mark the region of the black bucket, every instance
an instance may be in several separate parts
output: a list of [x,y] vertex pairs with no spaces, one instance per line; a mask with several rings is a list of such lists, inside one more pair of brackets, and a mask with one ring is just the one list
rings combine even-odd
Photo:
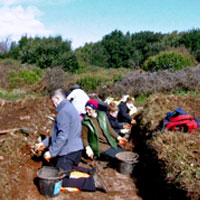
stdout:
[[116,156],[119,162],[118,165],[118,171],[123,174],[128,175],[130,175],[132,172],[135,166],[138,161],[138,159],[139,155],[137,153],[124,151],[125,152],[120,152],[116,154]]
[[62,181],[65,176],[62,169],[55,167],[49,166],[45,166],[43,167],[37,171],[37,175],[39,179],[39,190],[42,195],[46,196],[53,197],[59,194],[62,185]]

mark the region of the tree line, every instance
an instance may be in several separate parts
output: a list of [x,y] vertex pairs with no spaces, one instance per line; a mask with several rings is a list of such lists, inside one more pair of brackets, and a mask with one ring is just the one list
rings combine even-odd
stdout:
[[[156,65],[156,59],[154,61],[152,65],[152,58],[159,55],[163,52],[167,53],[174,51],[181,53],[182,59],[187,65],[191,65],[183,59],[189,55],[193,58],[192,63],[200,62],[200,29],[194,29],[188,31],[179,33],[176,31],[166,34],[156,33],[149,31],[143,31],[132,34],[128,32],[124,34],[121,30],[115,30],[103,37],[100,41],[93,43],[87,43],[82,47],[72,50],[71,41],[67,40],[63,40],[61,36],[51,37],[39,37],[31,38],[33,37],[22,36],[18,43],[12,42],[9,49],[4,47],[2,51],[0,51],[0,58],[11,58],[19,60],[23,63],[33,64],[41,68],[47,68],[60,67],[64,70],[73,72],[86,65],[93,65],[108,68],[142,68],[146,70],[155,69],[152,66]],[[179,56],[173,54],[167,55],[171,60],[166,60],[166,56],[163,57],[163,53],[162,54],[162,59],[158,58],[157,60],[163,60],[168,63],[175,60],[179,59]],[[164,69],[173,66],[168,64],[169,65],[163,67]],[[147,64],[148,59],[150,59],[150,65]],[[3,47],[3,43],[1,41],[0,46]],[[180,62],[179,60],[175,62]]]

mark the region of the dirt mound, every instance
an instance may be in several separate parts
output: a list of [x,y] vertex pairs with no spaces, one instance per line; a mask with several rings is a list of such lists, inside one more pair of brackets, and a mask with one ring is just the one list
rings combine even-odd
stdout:
[[[188,198],[195,200],[199,199],[200,191],[199,176],[200,162],[199,164],[200,146],[200,128],[194,130],[190,132],[171,131],[163,130],[161,132],[158,126],[160,121],[165,117],[167,112],[171,112],[180,107],[186,112],[194,117],[199,120],[200,116],[199,109],[200,111],[200,98],[196,96],[181,96],[167,95],[155,94],[150,97],[144,110],[140,128],[143,126],[146,130],[146,136],[145,140],[148,147],[146,154],[151,158],[149,163],[153,162],[157,164],[160,163],[160,167],[162,172],[159,175],[159,180],[163,174],[163,177],[167,182],[186,193],[184,199],[187,193]],[[149,155],[151,150],[153,155]],[[146,165],[148,161],[145,161]],[[154,158],[152,162],[152,157]],[[155,179],[155,176],[152,177]],[[156,182],[159,184],[159,181]]]

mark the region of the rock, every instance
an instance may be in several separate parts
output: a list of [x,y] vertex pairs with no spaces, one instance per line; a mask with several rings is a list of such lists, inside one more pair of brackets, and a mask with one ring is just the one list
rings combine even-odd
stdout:
[[4,157],[0,155],[0,161],[3,161],[4,159]]

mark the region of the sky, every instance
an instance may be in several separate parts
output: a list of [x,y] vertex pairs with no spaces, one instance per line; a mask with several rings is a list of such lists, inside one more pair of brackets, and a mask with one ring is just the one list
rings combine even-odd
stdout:
[[142,31],[149,31],[165,33],[170,33],[174,31],[180,32],[200,28],[200,0],[0,0],[0,41],[4,41],[8,39],[11,41],[18,41],[24,35],[31,37],[39,36],[40,37],[56,36],[61,35],[64,40],[71,40],[73,50],[74,49],[84,45],[85,43],[96,42],[100,40],[106,35],[115,30],[119,30],[124,33],[128,32],[135,33]]

